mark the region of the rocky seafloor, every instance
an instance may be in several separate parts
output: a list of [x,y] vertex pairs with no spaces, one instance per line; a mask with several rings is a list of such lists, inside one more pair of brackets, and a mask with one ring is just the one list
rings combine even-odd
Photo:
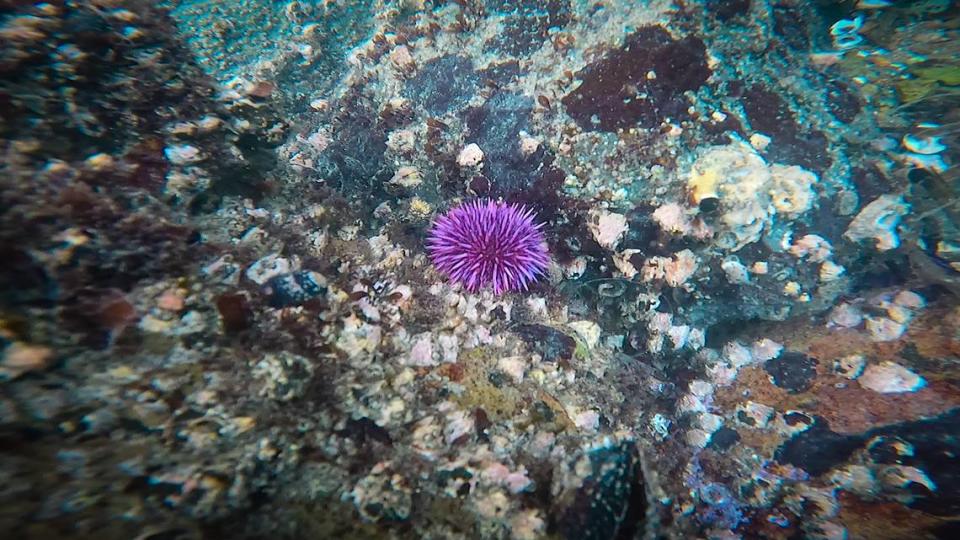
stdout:
[[[4,538],[211,539],[225,538],[954,539],[960,532],[960,174],[960,6],[951,1],[651,0],[375,0],[273,1],[0,0],[0,531]],[[548,272],[525,292],[471,291],[435,270],[425,242],[435,217],[478,197],[522,204],[534,210],[550,252]]]

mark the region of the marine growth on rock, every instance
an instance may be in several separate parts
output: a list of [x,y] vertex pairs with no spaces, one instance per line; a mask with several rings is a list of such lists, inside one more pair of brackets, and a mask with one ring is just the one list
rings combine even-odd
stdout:
[[960,167],[960,1],[686,0],[682,2],[611,0],[176,0],[0,1],[0,538],[131,540],[388,538],[398,540],[864,539],[960,538]]

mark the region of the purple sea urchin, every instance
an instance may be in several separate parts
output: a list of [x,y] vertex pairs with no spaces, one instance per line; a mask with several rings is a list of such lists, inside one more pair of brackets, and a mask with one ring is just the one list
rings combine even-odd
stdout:
[[496,295],[511,290],[526,290],[528,286],[546,271],[549,259],[547,247],[541,230],[542,224],[535,223],[533,210],[521,204],[509,204],[480,199],[460,205],[435,220],[429,236],[428,248],[435,267],[454,281],[462,283],[473,292],[491,284]]

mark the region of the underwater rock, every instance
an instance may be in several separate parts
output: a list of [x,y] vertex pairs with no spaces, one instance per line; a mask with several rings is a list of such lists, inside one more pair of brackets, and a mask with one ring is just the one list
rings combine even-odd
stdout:
[[738,501],[725,485],[718,483],[710,483],[699,487],[699,496],[704,505],[697,513],[697,518],[702,524],[721,529],[734,529],[743,518]]
[[854,121],[862,109],[863,105],[855,90],[851,88],[846,84],[841,81],[830,81],[827,86],[827,102],[830,112],[840,121],[846,123],[850,123]]
[[365,476],[355,485],[353,489],[345,494],[355,505],[357,510],[364,519],[372,522],[385,521],[403,521],[409,517],[412,507],[412,493],[404,478],[390,469],[391,464],[387,462],[382,462],[375,465],[369,474]]
[[808,131],[803,128],[787,101],[775,92],[758,85],[750,87],[745,91],[742,102],[752,129],[771,137],[772,142],[766,150],[766,156],[772,161],[797,165],[821,174],[831,165],[832,161],[827,151],[827,139],[821,131],[815,130]]
[[407,81],[405,94],[416,104],[419,109],[424,110],[435,116],[440,116],[456,108],[464,106],[477,92],[481,78],[474,69],[473,61],[466,57],[455,55],[446,55],[427,61],[419,68],[416,74]]
[[632,441],[626,440],[618,443],[610,441],[586,452],[578,458],[576,464],[565,465],[572,469],[576,467],[576,476],[580,479],[578,483],[556,486],[564,490],[556,497],[562,504],[552,516],[557,521],[550,526],[564,538],[571,539],[577,538],[596,539],[630,538],[639,531],[643,531],[648,507],[638,451]]
[[706,62],[706,51],[703,41],[691,35],[675,41],[663,27],[654,26],[642,28],[626,37],[623,47],[611,51],[601,59],[574,74],[582,82],[580,86],[565,96],[562,101],[568,113],[582,129],[610,131],[637,126],[648,128],[655,127],[668,118],[676,122],[687,116],[688,104],[683,92],[697,89],[706,82],[712,73]]
[[[383,536],[445,538],[895,538],[949,533],[957,513],[957,378],[951,368],[958,316],[948,265],[956,259],[948,167],[956,159],[948,113],[937,127],[924,121],[949,101],[952,14],[932,18],[903,3],[865,13],[856,50],[810,54],[811,45],[830,46],[829,25],[848,14],[824,2],[575,2],[564,0],[285,2],[172,2],[172,11],[138,0],[5,3],[0,22],[0,143],[4,157],[0,189],[0,433],[0,478],[7,479],[0,529],[22,538],[367,538]],[[481,197],[533,210],[544,275],[525,293],[502,294],[452,283],[431,269],[430,230],[438,213]],[[905,191],[901,201],[874,216],[842,238],[859,204]],[[905,249],[880,253],[854,245],[902,239]],[[938,76],[929,94],[907,95],[906,84],[927,85],[919,70]],[[928,61],[896,67],[903,50]],[[920,260],[943,269],[939,279],[919,270]]]
[[302,304],[325,293],[326,291],[325,278],[320,274],[310,271],[299,271],[275,276],[266,282],[266,289],[268,293],[270,306],[277,308],[289,307]]
[[529,189],[536,176],[537,170],[541,164],[542,152],[523,153],[519,143],[523,134],[530,129],[530,115],[533,109],[533,99],[522,94],[506,92],[498,92],[485,102],[483,106],[467,112],[466,118],[471,140],[475,140],[483,150],[484,174],[492,184],[492,192],[506,196]]
[[819,363],[814,359],[801,353],[787,352],[776,358],[766,361],[764,367],[775,385],[786,390],[791,393],[799,393],[804,392],[810,388],[816,376],[816,367]]
[[554,362],[572,360],[576,346],[576,342],[574,338],[560,331],[545,325],[533,324],[524,324],[516,327],[513,331],[530,346],[533,352],[539,353],[545,361]]
[[309,386],[315,370],[313,362],[303,357],[283,351],[275,353],[269,353],[252,366],[252,375],[263,383],[259,393],[269,398],[281,401],[289,401],[303,396]]
[[860,446],[863,442],[863,437],[842,435],[830,430],[826,421],[818,418],[810,428],[803,431],[791,438],[778,448],[776,455],[777,461],[799,467],[803,469],[812,476],[818,476],[845,462]]
[[562,29],[570,20],[570,0],[548,0],[544,2],[506,2],[499,0],[488,3],[488,9],[504,15],[502,23],[503,30],[485,43],[484,50],[514,56],[525,56],[535,51],[546,42],[551,31]]
[[721,22],[726,22],[735,17],[743,15],[750,11],[751,4],[751,0],[707,0],[705,4],[707,11],[715,15]]
[[[867,465],[886,476],[893,472],[898,479],[890,484],[890,491],[882,497],[902,500],[906,505],[937,515],[954,515],[960,508],[960,479],[955,470],[939,457],[958,450],[958,445],[953,433],[958,427],[960,411],[954,409],[936,417],[884,426],[856,434],[842,435],[832,431],[821,418],[812,427],[794,436],[777,450],[776,459],[781,462],[802,468],[812,476],[818,476],[845,464],[856,451],[866,446],[870,460]],[[905,464],[923,474],[904,474],[903,470],[891,471],[883,465]],[[890,452],[884,441],[898,441],[897,447],[909,449],[907,456],[897,451]]]
[[384,156],[387,151],[387,135],[383,126],[378,123],[378,116],[368,103],[360,100],[354,96],[347,96],[358,101],[339,104],[341,117],[337,119],[336,129],[331,135],[329,142],[312,167],[323,181],[347,193],[358,191],[388,182],[392,176],[393,167],[384,164]]

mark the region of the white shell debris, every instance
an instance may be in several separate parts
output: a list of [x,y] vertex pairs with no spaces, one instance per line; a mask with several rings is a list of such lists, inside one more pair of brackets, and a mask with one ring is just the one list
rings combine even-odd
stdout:
[[394,185],[398,185],[405,188],[413,188],[419,185],[423,182],[423,176],[417,168],[409,166],[401,166],[395,173],[389,182]]
[[822,283],[827,283],[835,281],[845,272],[845,268],[829,260],[822,263],[819,270],[819,278]]
[[525,132],[519,132],[519,148],[522,155],[527,156],[534,155],[540,147],[540,141],[530,136]]
[[911,152],[918,154],[928,155],[942,153],[947,147],[941,141],[939,136],[919,136],[911,134],[905,134],[902,139],[902,143],[905,148]]
[[915,310],[920,310],[926,306],[926,302],[922,296],[912,291],[904,290],[897,293],[893,299],[893,303],[899,306]]
[[866,328],[870,335],[871,340],[875,342],[880,342],[893,341],[899,339],[906,330],[907,325],[885,317],[866,317]]
[[501,357],[498,361],[498,368],[512,378],[516,384],[520,384],[523,380],[527,362],[525,358],[520,356]]
[[934,481],[922,470],[915,467],[902,465],[892,465],[882,470],[879,475],[879,480],[888,488],[906,488],[912,484],[917,484],[923,486],[932,492],[936,491],[937,487]]
[[763,404],[751,401],[747,402],[739,406],[737,410],[737,417],[741,418],[741,422],[752,427],[759,428],[765,428],[776,412],[773,408]]
[[669,430],[671,423],[671,421],[663,415],[657,412],[650,420],[650,428],[660,441],[664,439],[669,435]]
[[591,213],[591,219],[587,226],[598,243],[604,248],[611,251],[615,249],[617,245],[628,229],[627,219],[625,215],[614,213],[604,210],[593,210]]
[[457,159],[457,162],[460,167],[467,168],[476,167],[482,163],[484,157],[484,153],[480,147],[475,143],[471,143],[464,147],[460,152]]
[[853,328],[859,326],[863,321],[863,315],[860,309],[848,303],[841,303],[832,309],[829,318],[828,326],[837,326],[845,328]]
[[838,21],[831,26],[830,30],[835,48],[842,50],[850,49],[860,44],[864,40],[859,33],[862,27],[865,18],[862,14],[853,19],[842,19]]
[[444,436],[444,440],[448,445],[452,444],[463,436],[473,432],[474,426],[474,421],[472,415],[466,411],[455,409],[447,414],[446,419],[446,424],[443,430]]
[[727,360],[733,367],[738,368],[754,363],[753,353],[750,349],[736,341],[727,343],[723,348],[722,353],[723,358]]
[[591,410],[578,413],[574,418],[574,423],[578,429],[589,432],[596,432],[599,427],[599,422],[600,418],[598,412]]
[[425,332],[418,335],[415,342],[411,348],[408,357],[408,365],[421,367],[435,365],[438,363],[433,359],[433,347],[430,332]]
[[753,133],[749,139],[750,145],[760,152],[766,149],[772,141],[771,137],[761,133]]
[[939,173],[945,172],[949,167],[941,155],[937,154],[922,154],[909,152],[901,155],[901,159],[907,164],[919,169],[927,170]]
[[182,165],[199,161],[203,159],[202,155],[198,148],[188,145],[173,145],[165,148],[164,153],[169,162],[175,165]]
[[675,254],[673,258],[669,258],[658,256],[651,257],[646,260],[642,272],[642,280],[646,282],[662,280],[672,287],[678,287],[685,283],[698,270],[698,261],[696,256],[690,249],[685,249]]
[[767,361],[779,357],[783,349],[783,345],[768,338],[762,338],[753,343],[751,350],[754,360],[759,361]]
[[879,197],[862,209],[850,224],[843,236],[852,241],[857,242],[868,239],[874,239],[876,250],[885,251],[898,247],[900,242],[897,230],[901,217],[907,214],[910,207],[903,200],[901,196],[887,194]]
[[667,203],[659,207],[652,213],[652,217],[665,232],[677,234],[686,234],[690,231],[691,227],[690,221],[685,208],[677,203]]
[[901,393],[917,391],[925,386],[925,380],[921,376],[898,364],[889,361],[885,361],[878,364],[872,364],[867,366],[857,381],[861,386],[879,393]]
[[578,336],[582,339],[587,347],[591,349],[595,348],[599,343],[601,332],[600,326],[596,322],[585,320],[568,323],[568,326],[576,332]]
[[290,261],[277,254],[272,254],[258,260],[252,264],[248,268],[245,273],[246,277],[258,285],[263,285],[272,278],[282,274],[288,273],[292,270]]
[[860,354],[851,354],[835,360],[833,364],[834,372],[850,380],[855,380],[862,374],[866,364],[866,358]]
[[832,256],[832,246],[828,241],[819,235],[811,234],[807,234],[799,239],[790,246],[789,250],[791,254],[799,258],[807,258],[812,262],[823,262]]
[[721,262],[721,269],[725,272],[727,280],[732,284],[744,284],[750,281],[749,273],[746,267],[735,257],[731,257]]

